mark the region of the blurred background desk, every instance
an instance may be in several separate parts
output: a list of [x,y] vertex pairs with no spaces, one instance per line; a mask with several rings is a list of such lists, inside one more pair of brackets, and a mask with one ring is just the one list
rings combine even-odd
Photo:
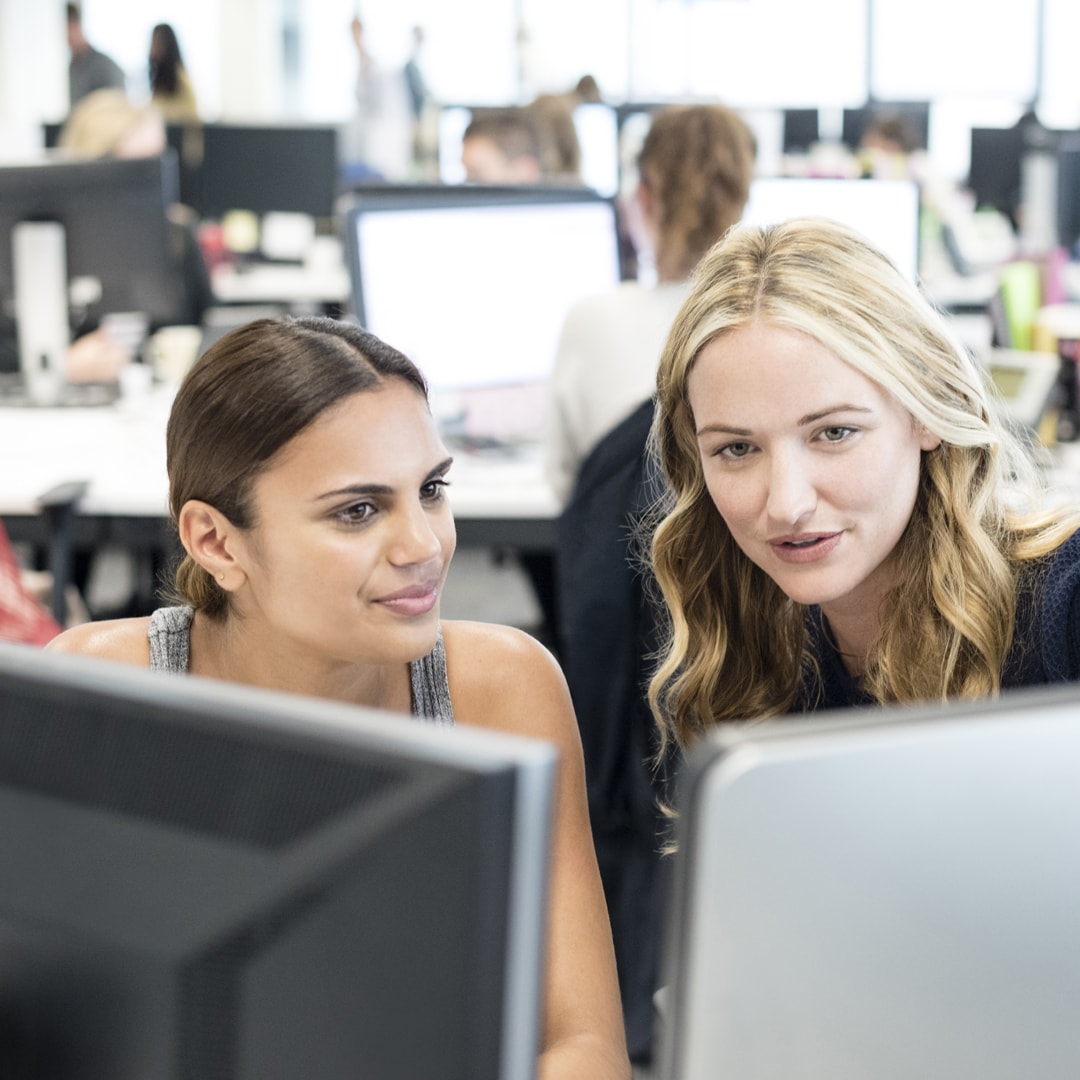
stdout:
[[216,266],[211,275],[211,282],[216,301],[221,304],[276,304],[289,309],[299,306],[314,309],[343,311],[348,304],[351,286],[349,273],[344,261],[340,241],[332,237],[321,237],[304,263],[264,262]]
[[[55,575],[67,581],[71,566],[55,566],[56,557],[68,558],[71,551],[117,545],[154,564],[176,552],[176,538],[168,519],[164,434],[172,393],[162,386],[137,403],[122,401],[108,406],[54,408],[0,407],[0,460],[7,462],[0,478],[0,515],[13,542],[30,543],[47,556]],[[455,460],[449,492],[457,523],[459,546],[513,549],[549,555],[553,548],[557,503],[543,475],[539,446],[521,447],[513,453],[471,453],[449,443]],[[43,513],[42,496],[72,483],[70,513],[57,515]]]

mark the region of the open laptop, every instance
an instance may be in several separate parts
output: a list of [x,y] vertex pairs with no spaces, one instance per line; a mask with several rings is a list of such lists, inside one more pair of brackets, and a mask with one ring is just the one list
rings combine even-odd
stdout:
[[684,778],[666,959],[666,1016],[660,1037],[663,1080],[842,1080],[1075,1078],[1080,1071],[1080,686],[1014,691],[988,703],[860,711],[720,730],[696,747]]

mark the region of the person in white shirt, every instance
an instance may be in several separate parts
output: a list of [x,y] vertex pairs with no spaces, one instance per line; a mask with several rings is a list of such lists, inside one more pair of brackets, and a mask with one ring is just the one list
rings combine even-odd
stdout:
[[666,335],[687,294],[689,277],[698,260],[742,215],[752,179],[756,147],[751,131],[736,112],[718,103],[672,107],[655,116],[639,157],[639,183],[630,209],[639,223],[644,256],[655,266],[655,284],[627,281],[610,293],[587,298],[569,310],[560,336],[547,410],[545,460],[547,476],[561,503],[568,499],[581,464],[597,442],[653,393],[657,364]]

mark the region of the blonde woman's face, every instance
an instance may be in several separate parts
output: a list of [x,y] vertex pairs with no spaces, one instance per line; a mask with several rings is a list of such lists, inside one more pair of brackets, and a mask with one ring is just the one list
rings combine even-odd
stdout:
[[893,581],[891,556],[911,516],[918,488],[922,453],[941,441],[919,426],[894,398],[808,335],[776,326],[753,324],[711,342],[700,353],[687,383],[707,489],[739,548],[796,603],[821,605],[829,619],[876,617],[878,600]]

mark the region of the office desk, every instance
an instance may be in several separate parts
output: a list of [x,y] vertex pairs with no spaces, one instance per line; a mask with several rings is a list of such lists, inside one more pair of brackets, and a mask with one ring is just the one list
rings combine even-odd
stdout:
[[351,295],[351,283],[340,241],[332,237],[321,237],[312,248],[308,261],[301,264],[273,263],[253,263],[237,267],[226,265],[217,266],[211,275],[212,289],[218,301],[224,304],[279,304],[286,307],[298,305],[340,307],[347,304]]
[[347,271],[343,267],[329,266],[315,269],[304,265],[254,264],[243,269],[222,266],[216,269],[211,276],[212,289],[216,299],[223,304],[249,304],[272,303],[288,306],[297,304],[312,305],[344,305],[348,301],[351,288]]
[[[0,407],[0,515],[12,539],[49,545],[55,538],[40,511],[40,496],[60,485],[82,481],[86,486],[70,522],[72,542],[82,546],[114,542],[140,550],[164,549],[174,543],[168,521],[164,433],[171,401],[170,388],[159,387],[137,405],[121,401],[112,406],[52,409]],[[538,446],[528,448],[513,456],[469,453],[451,446],[455,459],[449,495],[462,545],[520,548],[525,551],[551,552],[558,504],[543,476]]]

